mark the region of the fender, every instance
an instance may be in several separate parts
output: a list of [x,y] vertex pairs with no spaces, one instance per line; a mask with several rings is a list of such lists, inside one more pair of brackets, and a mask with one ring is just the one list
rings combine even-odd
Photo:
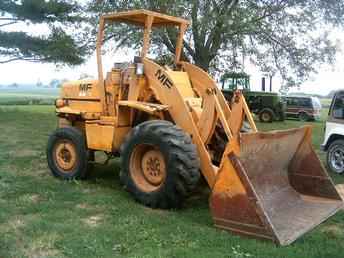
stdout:
[[328,147],[331,142],[331,139],[334,139],[332,138],[338,136],[344,138],[344,125],[332,122],[326,122],[326,129],[325,133],[324,140],[321,146],[326,151]]
[[168,105],[164,105],[152,103],[137,101],[119,101],[118,104],[120,106],[130,107],[131,108],[145,112],[152,115],[159,116],[161,112],[165,111],[169,109],[169,107]]

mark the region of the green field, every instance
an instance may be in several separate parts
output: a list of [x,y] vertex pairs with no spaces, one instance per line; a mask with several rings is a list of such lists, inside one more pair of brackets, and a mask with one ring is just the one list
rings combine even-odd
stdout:
[[[190,198],[183,209],[176,211],[153,210],[136,203],[122,188],[118,180],[119,163],[116,159],[108,165],[96,165],[89,180],[66,182],[50,177],[45,158],[45,148],[48,136],[57,126],[53,106],[0,106],[0,258],[23,257],[78,257],[82,258],[107,257],[225,257],[242,258],[246,257],[279,258],[306,258],[343,257],[344,249],[344,211],[340,212],[330,219],[289,246],[285,247],[278,247],[272,243],[236,236],[213,227],[208,207],[208,193],[200,193]],[[291,121],[257,125],[264,130],[288,128],[301,126],[301,122]],[[314,126],[313,143],[318,151],[323,135],[323,122],[308,123]],[[335,183],[344,183],[344,176],[334,176]]]
[[30,105],[34,104],[43,105],[51,105],[54,101],[58,95],[59,89],[0,89],[0,105]]
[[329,108],[330,105],[332,101],[332,99],[328,98],[324,98],[320,99],[320,100],[323,107],[324,108]]

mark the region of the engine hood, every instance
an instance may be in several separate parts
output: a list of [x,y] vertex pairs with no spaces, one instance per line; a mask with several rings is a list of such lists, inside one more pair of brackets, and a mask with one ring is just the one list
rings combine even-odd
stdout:
[[98,82],[97,80],[77,80],[75,81],[70,81],[63,84],[61,90],[61,97],[67,99],[99,99],[99,91],[97,86]]

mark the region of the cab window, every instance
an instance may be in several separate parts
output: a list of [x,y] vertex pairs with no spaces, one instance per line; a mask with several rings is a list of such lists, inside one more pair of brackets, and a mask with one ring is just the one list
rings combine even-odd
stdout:
[[249,80],[250,79],[242,77],[244,78],[238,77],[240,78],[227,78],[227,79],[223,81],[222,85],[222,89],[224,90],[228,90],[232,91],[238,89],[244,90],[248,90],[249,88]]
[[333,118],[340,119],[344,119],[344,95],[337,95],[335,98],[335,100],[332,107],[332,114]]
[[235,79],[231,78],[227,78],[229,79],[224,80],[222,84],[222,89],[225,90],[231,90],[229,91],[235,90]]

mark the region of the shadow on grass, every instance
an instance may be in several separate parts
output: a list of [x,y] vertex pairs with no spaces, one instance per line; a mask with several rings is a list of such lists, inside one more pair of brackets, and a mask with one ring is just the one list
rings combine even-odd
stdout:
[[[193,223],[199,224],[204,226],[204,222],[210,225],[211,223],[211,218],[208,201],[210,196],[211,192],[205,180],[202,178],[199,183],[197,187],[190,196],[190,197],[186,199],[181,209],[175,210],[159,210],[162,212],[166,211],[167,212],[178,213],[177,217],[178,216]],[[98,187],[111,189],[114,193],[114,194],[118,193],[122,195],[125,190],[123,188],[120,182],[119,176],[120,168],[120,161],[118,157],[112,160],[107,164],[99,163],[105,158],[100,157],[94,165],[87,180],[87,183],[97,185]],[[200,218],[199,216],[200,212],[202,214],[209,214]],[[135,202],[134,198],[129,197],[132,202]],[[203,212],[208,210],[208,212]]]
[[93,166],[89,172],[89,177],[88,175],[87,181],[91,184],[96,184],[106,188],[121,188],[120,179],[119,180],[120,164],[119,159],[113,159],[115,160],[111,160],[108,164],[97,163],[93,164]]

